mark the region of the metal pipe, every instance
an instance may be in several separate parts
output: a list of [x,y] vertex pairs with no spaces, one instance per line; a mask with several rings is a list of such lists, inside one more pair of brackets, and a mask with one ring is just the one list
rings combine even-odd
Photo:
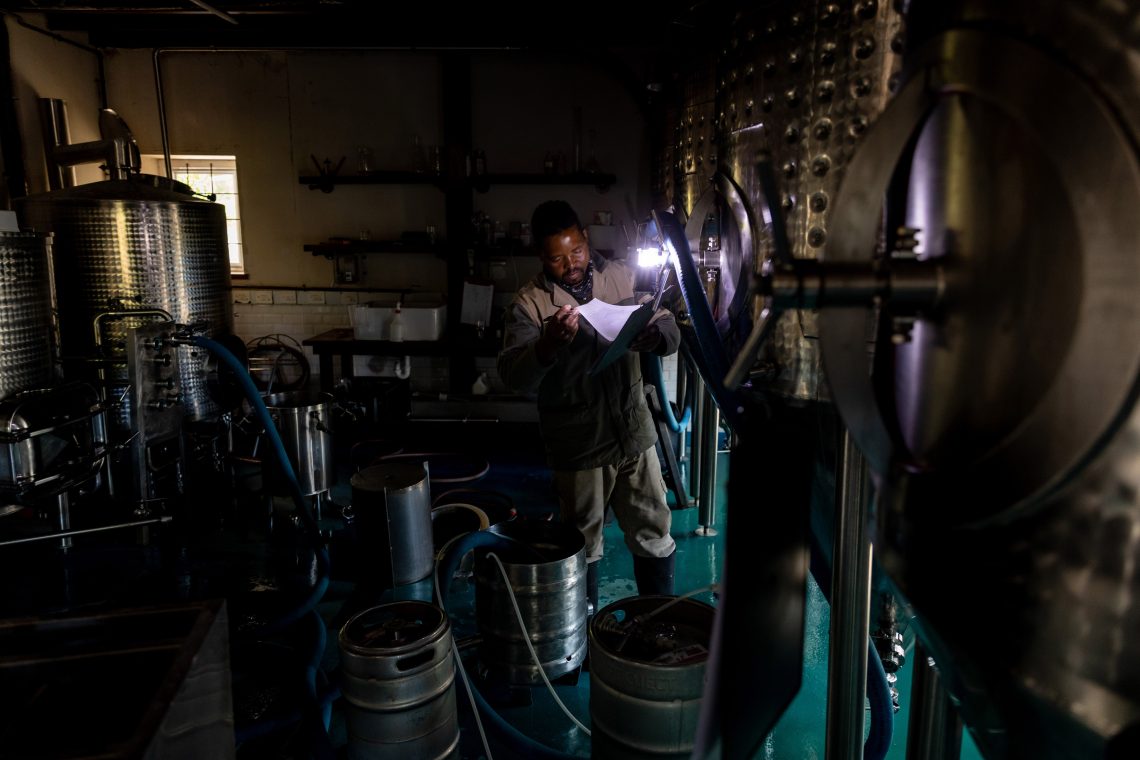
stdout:
[[74,168],[60,163],[56,158],[56,149],[71,142],[65,102],[61,99],[53,98],[39,98],[39,107],[49,190],[53,191],[73,187],[75,183]]
[[962,726],[961,719],[948,698],[947,692],[942,686],[937,667],[921,642],[915,641],[913,680],[908,729],[906,755],[906,760],[958,760],[961,750]]
[[170,522],[173,518],[169,516],[164,516],[158,518],[121,523],[91,528],[65,531],[36,536],[0,541],[0,547],[53,539],[62,539],[66,540],[73,536],[92,533]]
[[849,431],[844,428],[836,474],[835,535],[833,549],[831,610],[829,638],[828,687],[825,756],[828,760],[848,760],[862,757],[864,732],[871,580],[871,546],[868,535],[868,517],[871,486],[866,464]]
[[720,417],[719,409],[706,389],[705,411],[701,418],[700,438],[701,442],[701,467],[699,483],[698,526],[694,531],[696,535],[709,537],[717,535],[715,527],[715,494],[717,475],[717,456],[719,439]]
[[690,465],[689,470],[688,489],[690,497],[699,507],[703,444],[701,438],[703,420],[707,412],[706,406],[710,402],[704,381],[699,372],[694,372],[692,377],[693,393],[693,412],[689,434],[689,457]]
[[60,539],[60,548],[66,551],[71,548],[72,544],[71,538],[65,534],[71,527],[69,504],[69,493],[65,490],[57,495],[58,517],[58,524],[59,528],[64,534]]
[[217,17],[222,19],[232,24],[237,25],[238,23],[237,19],[231,15],[201,0],[188,0],[194,5]]

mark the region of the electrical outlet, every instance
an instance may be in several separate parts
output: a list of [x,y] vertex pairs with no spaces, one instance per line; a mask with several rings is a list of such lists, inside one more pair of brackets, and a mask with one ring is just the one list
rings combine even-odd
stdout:
[[256,290],[252,292],[252,303],[257,304],[271,304],[274,302],[273,291],[267,290]]
[[301,291],[299,294],[299,302],[303,304],[314,305],[324,305],[326,302],[326,297],[324,291]]
[[295,304],[298,302],[297,295],[297,291],[291,290],[276,290],[272,292],[273,296],[273,303],[278,304]]

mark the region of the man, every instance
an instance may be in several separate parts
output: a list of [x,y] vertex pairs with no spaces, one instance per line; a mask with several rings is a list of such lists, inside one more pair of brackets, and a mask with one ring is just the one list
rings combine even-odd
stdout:
[[503,347],[498,359],[498,370],[505,383],[516,392],[536,393],[542,435],[565,522],[576,525],[586,540],[588,597],[594,611],[598,600],[597,565],[603,550],[603,522],[607,503],[611,504],[633,558],[636,582],[640,594],[673,594],[675,544],[670,535],[671,516],[655,448],[656,435],[643,390],[638,352],[648,351],[666,356],[677,350],[680,338],[673,315],[662,308],[631,345],[631,351],[592,378],[588,372],[607,345],[577,312],[577,306],[595,298],[611,304],[635,304],[634,272],[622,262],[608,261],[590,252],[587,233],[573,209],[564,201],[548,201],[535,208],[530,229],[543,270],[518,292],[507,312]]

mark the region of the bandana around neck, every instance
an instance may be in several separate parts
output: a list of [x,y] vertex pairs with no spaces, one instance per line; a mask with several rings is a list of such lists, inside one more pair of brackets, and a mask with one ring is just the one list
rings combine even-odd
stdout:
[[593,262],[589,261],[586,272],[581,282],[576,285],[569,285],[557,279],[556,283],[573,297],[580,303],[586,303],[592,296],[592,281],[594,269]]

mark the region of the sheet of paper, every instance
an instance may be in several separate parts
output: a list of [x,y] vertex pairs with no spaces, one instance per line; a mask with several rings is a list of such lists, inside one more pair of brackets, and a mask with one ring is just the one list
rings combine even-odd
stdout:
[[639,307],[638,305],[630,305],[626,306],[610,304],[594,299],[577,307],[579,313],[602,337],[611,342],[615,340],[629,318]]

